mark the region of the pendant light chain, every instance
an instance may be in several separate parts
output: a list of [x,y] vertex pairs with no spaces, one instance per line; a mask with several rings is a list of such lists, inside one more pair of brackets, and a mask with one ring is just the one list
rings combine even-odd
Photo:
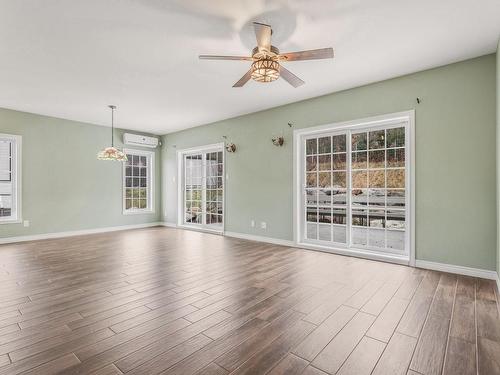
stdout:
[[111,146],[114,147],[114,111],[116,107],[117,106],[112,105],[108,106],[111,108],[112,114],[112,141]]

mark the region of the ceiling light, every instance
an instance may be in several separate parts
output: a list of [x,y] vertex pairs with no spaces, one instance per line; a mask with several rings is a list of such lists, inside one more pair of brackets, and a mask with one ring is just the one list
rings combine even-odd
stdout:
[[126,155],[120,150],[114,147],[114,111],[117,107],[113,105],[108,106],[111,110],[111,124],[112,122],[111,131],[111,146],[104,149],[97,154],[97,159],[101,160],[105,160],[126,161],[128,160]]
[[251,77],[252,79],[258,82],[270,82],[274,81],[278,79],[280,75],[280,66],[278,62],[273,59],[269,58],[263,58],[256,61],[252,63],[251,72],[252,70]]

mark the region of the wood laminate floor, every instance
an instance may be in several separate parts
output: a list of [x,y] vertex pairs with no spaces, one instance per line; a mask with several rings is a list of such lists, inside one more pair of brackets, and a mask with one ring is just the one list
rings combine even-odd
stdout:
[[337,374],[413,374],[500,374],[500,321],[495,284],[490,281],[323,253],[253,242],[194,232],[161,227],[7,245],[0,246],[0,374],[163,374],[297,374],[314,375]]

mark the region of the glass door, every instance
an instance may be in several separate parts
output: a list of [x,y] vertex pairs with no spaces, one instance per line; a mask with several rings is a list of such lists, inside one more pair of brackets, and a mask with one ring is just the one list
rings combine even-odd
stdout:
[[382,126],[358,127],[335,131],[328,131],[302,136],[302,206],[301,241],[325,247],[340,248],[400,256],[407,256],[409,252],[409,234],[407,222],[409,189],[408,178],[408,123],[399,123]]
[[223,206],[224,190],[224,168],[223,153],[221,149],[208,149],[210,150],[194,151],[183,154],[183,225],[219,231],[223,231],[223,214],[224,210]]
[[405,253],[405,238],[406,230],[405,219],[406,215],[405,210],[406,184],[405,180],[406,170],[405,145],[405,127],[395,127],[393,128],[354,132],[351,133],[351,186],[350,191],[352,199],[352,228],[351,241],[352,245],[388,252]]
[[342,244],[347,244],[348,231],[347,224],[347,163],[346,134],[330,135],[309,137],[305,142],[305,174],[306,234],[305,238],[309,240]]

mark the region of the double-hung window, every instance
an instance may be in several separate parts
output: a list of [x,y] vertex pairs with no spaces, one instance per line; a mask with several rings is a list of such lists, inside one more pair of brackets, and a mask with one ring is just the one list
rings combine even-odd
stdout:
[[154,152],[127,149],[123,151],[127,155],[128,161],[124,163],[123,170],[123,214],[138,213],[149,213],[153,212],[153,208],[154,160]]
[[21,138],[20,136],[0,134],[0,223],[6,223],[17,222],[21,219],[20,210],[20,171],[21,165],[20,160]]

